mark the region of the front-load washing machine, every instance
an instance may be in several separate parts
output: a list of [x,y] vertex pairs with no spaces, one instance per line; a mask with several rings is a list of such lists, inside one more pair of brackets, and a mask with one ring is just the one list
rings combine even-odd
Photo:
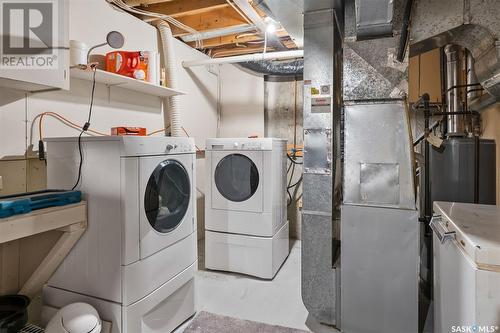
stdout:
[[270,138],[218,138],[206,140],[206,176],[208,188],[205,194],[205,267],[210,269],[242,273],[268,279],[273,278],[289,254],[289,229],[286,208],[286,140]]
[[[194,296],[194,274],[197,268],[195,150],[193,140],[188,138],[158,137],[111,136],[107,137],[84,137],[81,141],[81,151],[83,158],[79,188],[88,202],[88,229],[44,288],[44,304],[59,308],[74,302],[85,302],[95,307],[103,320],[112,322],[112,333],[170,332],[195,313]],[[47,140],[48,188],[71,188],[77,179],[80,157],[77,138],[55,138]]]

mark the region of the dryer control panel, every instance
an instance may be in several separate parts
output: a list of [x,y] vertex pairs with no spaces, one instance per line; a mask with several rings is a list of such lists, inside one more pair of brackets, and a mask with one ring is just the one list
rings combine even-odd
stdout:
[[213,144],[207,149],[211,150],[263,150],[262,144],[258,142],[241,142],[235,141],[235,142],[228,144]]
[[238,150],[273,150],[273,147],[283,145],[286,141],[281,139],[269,138],[218,138],[216,139],[208,139],[206,145],[206,150],[229,150],[233,151]]

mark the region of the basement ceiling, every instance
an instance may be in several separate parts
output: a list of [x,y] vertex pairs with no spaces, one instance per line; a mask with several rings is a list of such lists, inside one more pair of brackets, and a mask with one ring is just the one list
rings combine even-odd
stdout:
[[265,43],[265,29],[271,23],[277,31],[267,33],[267,39],[266,52],[290,50],[297,49],[297,45],[286,30],[277,22],[272,13],[262,0],[125,0],[127,5],[151,12],[169,15],[185,25],[197,31],[197,35],[172,26],[173,35],[191,46],[196,48],[196,40],[201,39],[202,44],[200,50],[213,58],[263,52]]

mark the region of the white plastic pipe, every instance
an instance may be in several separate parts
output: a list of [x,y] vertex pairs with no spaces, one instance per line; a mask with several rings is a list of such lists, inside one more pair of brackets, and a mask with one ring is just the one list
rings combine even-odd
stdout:
[[286,59],[299,58],[303,57],[303,50],[292,50],[294,51],[271,52],[263,54],[261,53],[245,55],[228,57],[218,58],[212,58],[204,60],[192,61],[183,61],[181,65],[185,68],[197,66],[219,64],[236,63],[252,61],[270,60],[281,59]]
[[[157,25],[158,31],[159,29],[162,44],[164,59],[164,63],[166,70],[166,77],[169,87],[176,90],[178,86],[177,69],[173,41],[174,39],[169,24],[161,20]],[[164,100],[163,104],[164,114],[164,127],[167,128],[170,124],[171,135],[175,137],[182,136],[180,120],[180,96],[171,96]],[[168,132],[165,129],[165,134]]]

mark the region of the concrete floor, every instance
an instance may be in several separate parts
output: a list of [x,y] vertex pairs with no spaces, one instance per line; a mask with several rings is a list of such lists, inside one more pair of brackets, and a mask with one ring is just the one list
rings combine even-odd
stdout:
[[[204,243],[202,239],[199,243],[199,269],[196,276],[196,282],[197,310],[210,312],[223,315],[270,324],[306,330],[311,331],[305,324],[308,313],[301,300],[300,266],[301,258],[301,246],[300,241],[291,241],[291,253],[278,273],[272,281],[264,280],[244,275],[238,274],[205,270],[204,265]],[[180,333],[187,327],[188,323],[184,323],[175,333]]]
[[276,325],[300,329],[309,330],[305,325],[308,313],[301,300],[300,265],[301,260],[300,241],[291,241],[291,253],[278,273],[272,281],[264,280],[244,275],[204,270],[204,243],[202,240],[199,245],[199,270],[196,278],[197,298],[197,309],[228,316]]
[[[270,281],[239,274],[206,270],[204,266],[204,241],[200,240],[198,245],[199,251],[199,269],[196,274],[196,295],[197,311],[205,311],[232,317],[309,331],[313,330],[318,333],[334,333],[339,331],[313,322],[302,302],[301,295],[301,241],[291,241],[291,251],[289,256],[274,279]],[[178,328],[174,333],[182,333],[189,324],[190,320]],[[432,332],[432,319],[427,321],[425,333]]]

